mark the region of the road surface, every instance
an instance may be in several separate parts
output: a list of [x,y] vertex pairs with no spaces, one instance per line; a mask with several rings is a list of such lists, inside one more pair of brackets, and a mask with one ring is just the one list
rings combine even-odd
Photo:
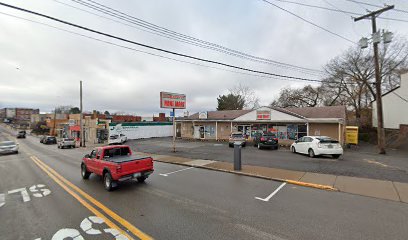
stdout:
[[[83,180],[80,175],[81,157],[90,150],[78,149],[57,149],[57,145],[42,145],[36,137],[28,136],[28,139],[19,139],[20,151],[18,155],[10,155],[0,156],[0,227],[1,239],[63,239],[68,236],[75,237],[66,239],[213,239],[350,239],[408,239],[408,204],[342,193],[306,188],[278,182],[220,172],[155,162],[155,173],[142,184],[135,182],[130,182],[123,184],[113,192],[107,192],[104,188],[100,177],[92,175],[89,180]],[[12,139],[10,130],[0,127],[0,140]]]

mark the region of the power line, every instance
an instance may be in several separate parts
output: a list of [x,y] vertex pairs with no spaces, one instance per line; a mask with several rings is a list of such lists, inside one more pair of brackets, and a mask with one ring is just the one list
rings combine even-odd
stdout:
[[251,69],[237,66],[225,63],[207,59],[197,57],[176,52],[148,45],[130,40],[92,29],[82,26],[69,22],[56,18],[43,14],[26,9],[11,5],[0,2],[0,5],[10,8],[35,15],[45,18],[77,28],[94,33],[118,40],[128,43],[136,45],[158,51],[163,52],[181,57],[187,58],[199,61],[223,66],[240,70],[249,72],[262,74],[272,76],[285,78],[290,79],[294,79],[302,81],[321,82],[321,80],[311,79],[304,78],[273,73],[256,70]]
[[[363,1],[350,0],[346,0],[344,1],[352,2],[358,4],[362,4],[368,6],[370,6],[379,8],[383,8],[384,6],[374,4],[370,3],[362,2]],[[397,9],[393,9],[393,11],[399,12],[408,13],[408,11],[407,10]]]
[[394,94],[404,101],[408,103],[408,99],[405,98],[401,96],[393,91],[391,92]]
[[[354,15],[361,15],[361,13],[359,13],[343,10],[337,7],[328,1],[324,0],[326,3],[333,7],[333,8],[326,7],[317,5],[307,4],[298,2],[283,0],[272,0],[275,1],[282,2],[291,4],[303,6],[305,7],[319,9],[333,12],[337,12],[346,14],[348,16],[347,14]],[[383,17],[378,17],[379,19],[390,20],[395,21],[404,22],[408,23],[408,20],[395,18]]]
[[[122,12],[107,6],[91,0],[87,2],[80,0],[70,0],[76,3],[94,10],[130,23],[149,30],[148,32],[178,41],[192,45],[204,48],[213,50],[244,59],[260,63],[269,64],[301,72],[306,74],[315,75],[317,71],[320,75],[323,71],[298,66],[277,61],[260,57],[258,57],[242,52],[235,50],[213,43],[209,42],[173,31],[169,29],[159,26],[141,19]],[[55,1],[60,3],[58,0],[53,0]]]
[[341,35],[334,32],[319,25],[296,14],[290,11],[275,4],[269,1],[265,0],[260,0],[262,1],[269,4],[286,12],[312,25],[329,33],[342,39],[352,43],[355,44],[357,43]]
[[[300,81],[295,79],[289,79],[271,76],[263,75],[252,74],[250,73],[231,70],[214,66],[207,65],[178,59],[165,56],[158,54],[153,53],[130,47],[122,45],[108,41],[86,35],[61,28],[44,23],[29,19],[10,14],[2,12],[0,14],[15,18],[26,21],[34,23],[55,29],[61,31],[75,35],[93,40],[114,46],[141,53],[174,61],[188,64],[202,67],[215,69],[228,72],[249,76],[253,76],[254,77],[271,79],[289,81]],[[312,80],[315,82],[318,80]],[[322,82],[321,80],[317,82]]]

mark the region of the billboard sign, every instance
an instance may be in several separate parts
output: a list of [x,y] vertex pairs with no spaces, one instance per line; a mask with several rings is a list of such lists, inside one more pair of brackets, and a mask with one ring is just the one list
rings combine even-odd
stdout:
[[181,94],[165,92],[160,92],[160,106],[161,108],[180,109],[185,109],[186,107],[186,96],[185,94]]
[[271,118],[271,112],[268,110],[258,110],[260,111],[256,111],[256,119],[259,120],[270,120]]

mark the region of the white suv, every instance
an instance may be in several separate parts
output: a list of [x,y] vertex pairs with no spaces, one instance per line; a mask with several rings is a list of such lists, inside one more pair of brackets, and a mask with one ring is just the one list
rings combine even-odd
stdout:
[[118,134],[120,135],[113,135],[109,137],[108,143],[111,144],[122,144],[126,142],[127,141],[127,137],[123,134]]
[[343,154],[343,150],[339,142],[336,140],[326,136],[304,136],[293,143],[290,148],[293,153],[297,153],[308,154],[312,158],[319,155],[332,155],[333,158],[339,158]]

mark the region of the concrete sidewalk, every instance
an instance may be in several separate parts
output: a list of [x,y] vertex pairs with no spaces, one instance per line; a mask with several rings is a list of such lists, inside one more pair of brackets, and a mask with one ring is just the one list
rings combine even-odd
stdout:
[[208,169],[262,178],[280,181],[284,181],[293,184],[321,189],[337,191],[365,196],[401,202],[408,203],[408,183],[404,183],[371,179],[342,176],[296,171],[281,169],[247,165],[243,165],[241,171],[234,171],[232,163],[208,160],[201,160],[164,155],[152,155],[153,159],[159,162],[163,162]]

